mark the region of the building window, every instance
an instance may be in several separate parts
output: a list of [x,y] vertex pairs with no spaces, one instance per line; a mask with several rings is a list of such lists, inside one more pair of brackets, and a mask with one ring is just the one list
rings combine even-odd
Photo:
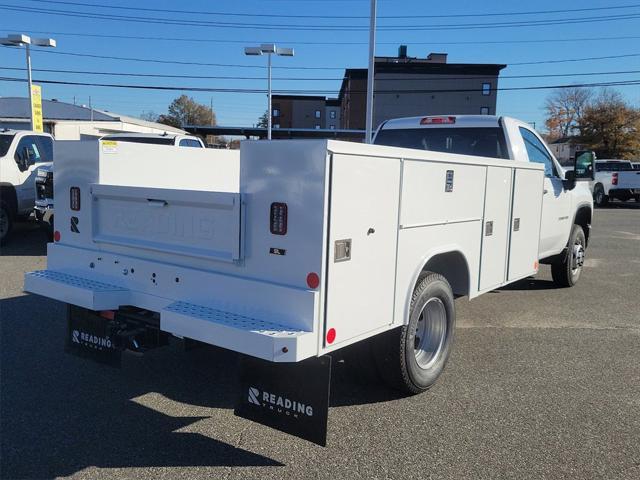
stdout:
[[481,107],[481,112],[480,110],[481,115],[489,115],[489,107]]
[[274,124],[273,127],[274,129],[278,129],[280,128],[280,124],[278,123],[276,124]]
[[482,95],[487,96],[491,94],[491,84],[489,83],[483,83],[482,86]]
[[279,108],[273,108],[273,113],[272,111],[273,117],[278,117],[280,116],[280,112]]
[[321,112],[320,110],[316,110],[315,113],[315,117],[316,119],[320,119],[321,117]]
[[335,125],[331,124],[333,125],[329,125],[331,126],[329,127],[331,130],[335,130]]
[[320,129],[321,128],[319,124],[316,124],[315,127],[315,129]]
[[336,119],[336,112],[337,111],[334,110],[330,111],[330,119]]

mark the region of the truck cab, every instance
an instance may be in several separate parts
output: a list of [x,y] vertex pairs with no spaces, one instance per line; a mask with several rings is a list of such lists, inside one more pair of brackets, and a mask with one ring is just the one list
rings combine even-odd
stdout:
[[35,200],[34,180],[37,168],[44,163],[53,161],[53,137],[49,134],[32,131],[8,130],[0,130],[0,243],[4,243],[9,237],[15,221],[28,216],[32,212]]
[[[544,166],[544,185],[539,250],[539,262],[554,264],[566,255],[574,224],[580,225],[584,233],[586,247],[589,237],[593,206],[592,196],[587,182],[574,182],[572,173],[567,174],[541,137],[531,125],[509,117],[474,115],[414,117],[390,120],[379,126],[374,139],[375,144],[414,148],[425,150],[538,163]],[[575,254],[583,258],[584,250]]]

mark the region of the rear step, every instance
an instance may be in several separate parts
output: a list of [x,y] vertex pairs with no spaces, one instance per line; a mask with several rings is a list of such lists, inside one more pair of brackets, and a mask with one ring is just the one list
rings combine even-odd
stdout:
[[301,353],[310,351],[315,338],[312,332],[294,329],[272,322],[178,300],[161,310],[161,328],[176,335],[195,339],[267,360],[281,362],[292,362],[301,360],[309,356]]
[[63,302],[93,310],[117,310],[119,306],[129,304],[130,291],[122,287],[89,279],[53,270],[42,270],[26,273],[25,278],[24,290],[33,293],[52,298]]
[[[176,335],[229,349],[266,360],[280,362],[296,362],[314,355],[317,351],[317,337],[313,332],[290,328],[279,323],[183,301],[176,301],[160,309],[160,330]],[[64,302],[94,311],[107,310],[116,310],[126,305],[148,308],[144,305],[136,305],[133,299],[132,291],[123,287],[52,270],[43,270],[27,273],[25,277],[25,291],[42,295]]]

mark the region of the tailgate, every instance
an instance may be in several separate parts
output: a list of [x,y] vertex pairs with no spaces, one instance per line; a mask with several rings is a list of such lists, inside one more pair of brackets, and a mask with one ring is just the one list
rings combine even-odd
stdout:
[[241,238],[242,205],[239,193],[197,191],[93,184],[91,189],[92,197],[93,241],[99,243],[117,245],[190,257],[213,258],[224,261],[233,262],[242,259]]
[[640,171],[619,171],[618,174],[618,185],[612,185],[612,188],[621,189],[640,189]]

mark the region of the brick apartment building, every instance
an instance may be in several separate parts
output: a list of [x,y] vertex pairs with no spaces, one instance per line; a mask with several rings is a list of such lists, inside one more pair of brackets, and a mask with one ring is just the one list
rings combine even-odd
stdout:
[[[457,64],[447,63],[447,53],[433,53],[424,58],[415,58],[406,56],[406,49],[401,46],[398,57],[376,57],[374,80],[374,128],[387,119],[410,116],[450,114],[496,114],[498,78],[500,71],[507,65],[491,64]],[[342,114],[342,127],[350,129],[365,129],[367,69],[347,69],[341,86],[340,95]]]
[[[447,53],[432,53],[425,58],[407,57],[405,46],[400,46],[398,57],[376,57],[374,83],[374,128],[387,119],[410,116],[449,114],[496,114],[498,74],[507,65],[495,64],[469,64],[447,63]],[[338,99],[328,99],[322,96],[288,95],[273,95],[272,119],[274,128],[345,129],[365,130],[367,69],[346,69]]]

